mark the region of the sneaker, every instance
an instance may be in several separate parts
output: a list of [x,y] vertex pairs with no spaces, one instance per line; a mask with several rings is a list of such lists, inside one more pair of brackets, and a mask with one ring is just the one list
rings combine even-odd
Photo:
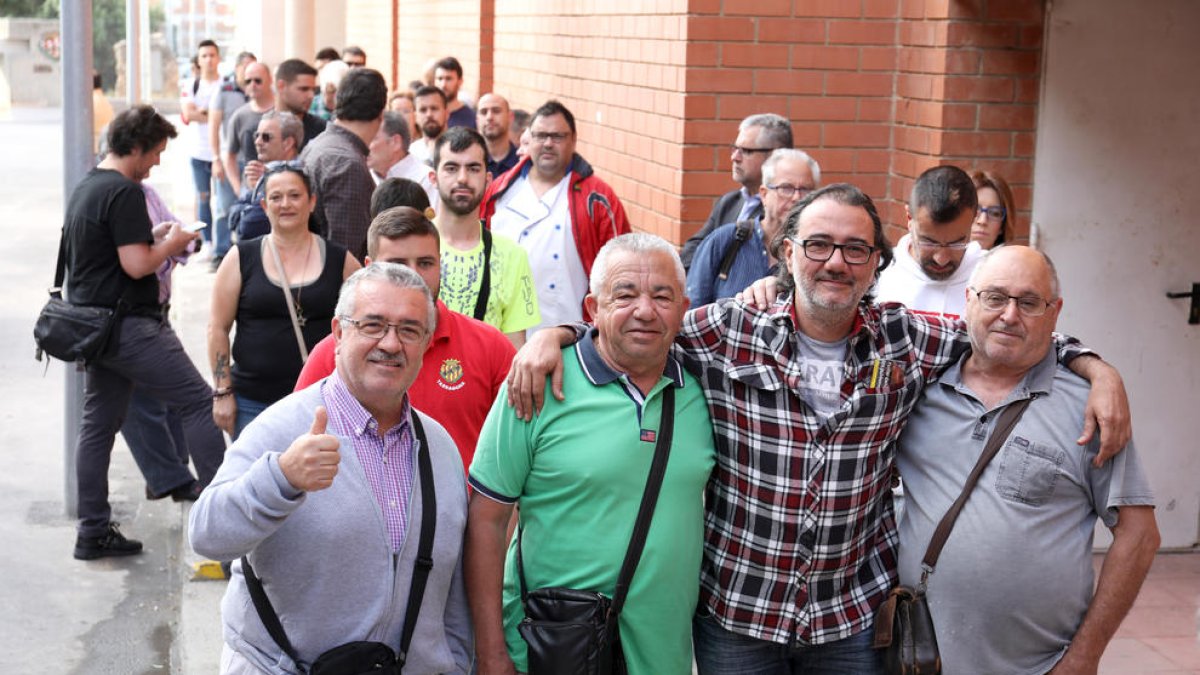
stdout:
[[110,522],[106,533],[97,537],[91,537],[77,536],[74,552],[74,558],[80,560],[92,560],[104,557],[125,556],[139,554],[143,547],[140,541],[128,539],[120,533],[118,523]]

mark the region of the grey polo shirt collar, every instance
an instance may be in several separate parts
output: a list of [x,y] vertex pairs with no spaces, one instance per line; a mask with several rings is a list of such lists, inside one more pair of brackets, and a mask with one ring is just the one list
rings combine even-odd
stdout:
[[[1029,369],[1022,381],[1006,398],[998,407],[1003,407],[1015,401],[1038,396],[1044,396],[1051,393],[1058,364],[1058,356],[1053,343],[1050,343],[1042,359]],[[953,388],[958,394],[974,398],[978,398],[962,381],[962,366],[972,353],[969,349],[953,366],[944,373],[938,382],[939,386]]]
[[[585,375],[593,385],[598,386],[608,384],[623,378],[624,374],[615,371],[607,364],[598,352],[594,339],[598,333],[598,329],[594,326],[589,328],[584,338],[577,343],[577,352],[580,364]],[[680,388],[684,387],[683,370],[682,366],[673,354],[669,353],[663,375],[669,379],[675,387]]]

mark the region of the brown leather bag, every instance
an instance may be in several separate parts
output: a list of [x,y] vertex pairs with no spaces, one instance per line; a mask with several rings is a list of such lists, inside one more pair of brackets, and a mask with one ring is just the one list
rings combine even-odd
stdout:
[[941,551],[960,512],[982,473],[1004,443],[1031,400],[1027,399],[1011,404],[1001,413],[980,457],[968,478],[961,493],[936,528],[922,562],[922,574],[920,582],[915,588],[901,585],[893,589],[876,613],[873,648],[884,650],[882,656],[884,672],[890,675],[941,675],[941,663],[934,624],[928,605],[926,591],[928,578],[933,572]]

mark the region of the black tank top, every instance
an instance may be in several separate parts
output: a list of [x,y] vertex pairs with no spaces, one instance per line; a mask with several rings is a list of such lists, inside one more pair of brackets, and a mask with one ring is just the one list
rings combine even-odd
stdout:
[[[242,280],[232,350],[232,381],[237,394],[267,404],[280,400],[292,391],[303,364],[281,287],[267,277],[262,260],[264,237],[237,244]],[[322,257],[322,271],[317,279],[305,285],[293,285],[291,291],[294,301],[299,291],[298,309],[302,311],[306,323],[300,328],[309,351],[331,332],[331,323],[343,277],[346,249],[338,244],[318,238],[313,247]]]

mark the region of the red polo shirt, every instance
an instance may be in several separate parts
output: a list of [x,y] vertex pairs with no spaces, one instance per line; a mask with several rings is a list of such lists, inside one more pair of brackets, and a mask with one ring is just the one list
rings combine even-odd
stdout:
[[[432,417],[446,428],[457,445],[465,467],[469,467],[474,454],[479,432],[508,372],[515,350],[508,338],[492,326],[450,310],[438,299],[438,322],[436,331],[424,355],[422,367],[408,393],[413,406]],[[300,390],[328,376],[335,370],[335,340],[331,334],[314,347],[299,376],[295,390]]]

